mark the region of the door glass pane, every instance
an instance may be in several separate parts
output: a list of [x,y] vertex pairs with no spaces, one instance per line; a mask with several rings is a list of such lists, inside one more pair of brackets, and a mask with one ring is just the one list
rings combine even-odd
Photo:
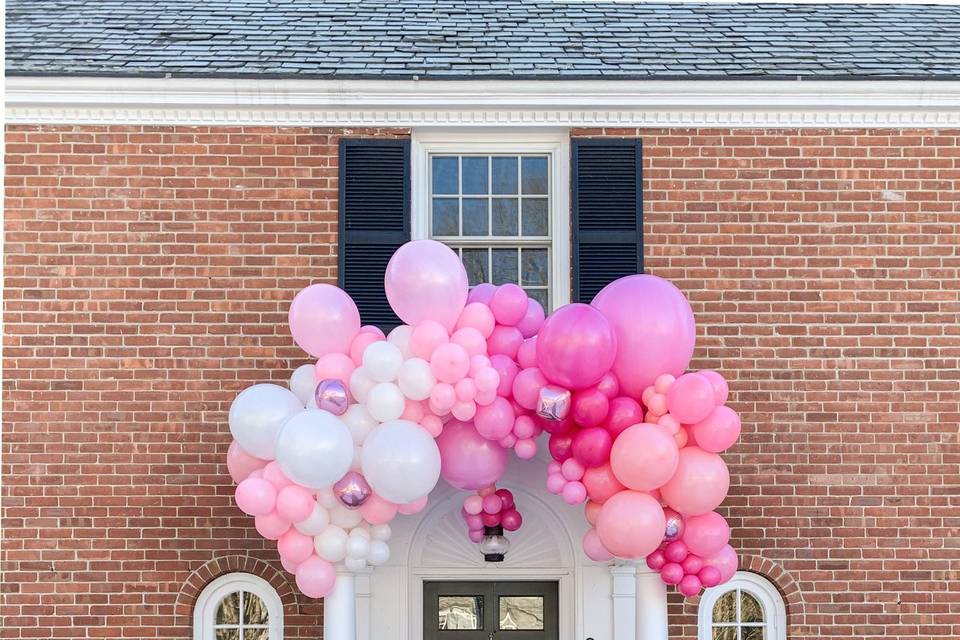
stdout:
[[492,249],[493,284],[499,285],[509,283],[518,284],[518,249]]
[[493,235],[500,236],[516,236],[518,233],[518,200],[514,198],[494,198],[492,210],[493,226]]
[[266,607],[262,600],[254,594],[249,592],[244,592],[244,625],[263,625],[267,623],[268,616]]
[[488,194],[488,157],[474,157],[464,156],[462,158],[463,194]]
[[216,640],[240,640],[239,635],[239,628],[221,628],[215,630],[215,636]]
[[476,198],[463,198],[463,235],[468,236],[484,236],[489,234],[488,215],[488,200]]
[[753,627],[741,627],[741,640],[765,640],[764,627],[760,626]]
[[740,591],[741,605],[740,623],[763,623],[763,611],[761,606],[755,598],[748,593]]
[[729,591],[720,597],[714,605],[712,614],[713,618],[713,622],[736,622],[736,601],[737,591]]
[[467,272],[469,284],[473,286],[480,283],[489,282],[488,262],[489,250],[485,249],[463,249],[461,258]]
[[265,627],[252,629],[244,627],[244,640],[269,640],[269,630]]
[[432,193],[437,194],[458,194],[458,157],[432,157]]
[[522,158],[521,167],[521,190],[523,194],[538,195],[543,195],[547,194],[547,184],[548,164],[546,156],[530,156]]
[[479,630],[483,629],[483,596],[438,596],[438,629],[444,630],[446,629]]
[[492,162],[492,194],[517,194],[518,190],[518,166],[517,157],[493,157]]
[[433,198],[432,225],[433,227],[432,232],[434,236],[454,236],[459,235],[459,221],[458,200],[455,198]]
[[239,624],[240,620],[240,592],[235,592],[225,597],[220,603],[215,616],[216,624]]
[[713,640],[738,640],[737,635],[737,627],[714,627],[712,635]]
[[543,597],[537,596],[500,596],[499,601],[499,630],[544,630],[544,604]]

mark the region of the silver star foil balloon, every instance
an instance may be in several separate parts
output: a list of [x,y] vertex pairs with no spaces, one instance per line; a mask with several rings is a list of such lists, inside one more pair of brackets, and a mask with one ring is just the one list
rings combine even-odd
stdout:
[[356,509],[365,503],[372,493],[372,489],[365,479],[363,475],[355,471],[349,471],[339,480],[333,486],[333,492],[337,499],[345,506],[351,509]]
[[683,518],[680,514],[672,509],[666,508],[664,513],[666,520],[664,540],[670,542],[678,539],[682,536],[685,526]]
[[337,416],[343,415],[347,410],[349,406],[349,394],[346,386],[343,381],[333,378],[320,381],[317,386],[315,392],[316,403],[318,408],[329,412]]
[[537,415],[547,420],[556,421],[560,421],[567,417],[571,408],[571,392],[567,389],[552,385],[546,385],[540,391],[537,410]]

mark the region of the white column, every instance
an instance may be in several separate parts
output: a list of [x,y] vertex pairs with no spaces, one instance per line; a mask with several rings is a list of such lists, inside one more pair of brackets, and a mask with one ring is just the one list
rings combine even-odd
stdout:
[[612,580],[612,592],[613,635],[611,640],[636,640],[636,610],[637,606],[636,591],[636,566],[630,562],[617,561],[610,569]]
[[356,616],[355,578],[352,572],[338,572],[336,582],[332,592],[324,600],[324,631],[323,640],[356,640]]
[[667,596],[666,586],[662,581],[659,574],[648,569],[644,566],[638,569],[636,573],[636,615],[637,619],[636,634],[636,640],[668,640]]
[[371,575],[374,568],[368,567],[363,570],[356,573],[355,582],[355,590],[357,621],[357,632],[356,636],[357,640],[371,640]]

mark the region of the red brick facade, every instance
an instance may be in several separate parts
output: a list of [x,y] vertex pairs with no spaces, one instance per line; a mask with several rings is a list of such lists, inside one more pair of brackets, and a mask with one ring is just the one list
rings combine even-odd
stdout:
[[[317,637],[323,606],[298,595],[272,549],[235,507],[223,459],[229,439],[225,411],[238,389],[266,378],[282,379],[304,359],[286,332],[285,309],[295,292],[311,281],[336,279],[337,138],[341,135],[406,135],[403,131],[290,128],[19,126],[7,128],[3,462],[3,638],[187,638],[193,600],[211,577],[237,568],[258,573],[277,587],[285,604],[286,638]],[[960,251],[960,130],[673,130],[577,131],[573,135],[641,135],[645,154],[645,262],[648,271],[674,280],[691,300],[700,326],[695,366],[718,368],[732,379],[732,402],[745,419],[743,440],[727,455],[734,483],[726,505],[745,567],[768,576],[786,595],[791,638],[953,638],[960,635],[960,555],[956,543],[960,509]],[[696,604],[673,598],[670,611],[673,635],[694,639]]]

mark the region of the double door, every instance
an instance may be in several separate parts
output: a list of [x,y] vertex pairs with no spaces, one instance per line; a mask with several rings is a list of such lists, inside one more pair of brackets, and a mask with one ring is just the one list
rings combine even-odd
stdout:
[[424,583],[423,640],[557,640],[559,636],[558,627],[558,583],[526,581],[473,581],[469,582],[436,581]]

